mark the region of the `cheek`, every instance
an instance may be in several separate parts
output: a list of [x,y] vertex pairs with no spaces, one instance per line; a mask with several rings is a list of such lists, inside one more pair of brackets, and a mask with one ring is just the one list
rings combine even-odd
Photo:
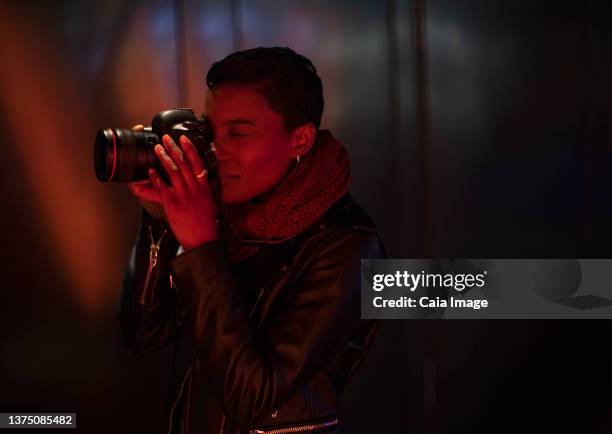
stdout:
[[240,172],[240,178],[229,180],[224,186],[224,203],[237,203],[251,199],[268,190],[278,183],[284,176],[289,168],[291,161],[290,147],[283,147],[282,143],[275,146],[267,145],[259,147],[254,145],[236,151],[233,156],[233,167]]
[[257,179],[278,177],[280,172],[283,172],[288,168],[290,161],[289,145],[282,143],[267,144],[247,149],[244,152],[237,156],[240,167],[243,172],[244,177],[255,181]]

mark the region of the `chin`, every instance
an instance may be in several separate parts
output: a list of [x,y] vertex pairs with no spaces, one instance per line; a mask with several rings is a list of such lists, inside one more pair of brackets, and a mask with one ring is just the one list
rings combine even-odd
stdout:
[[225,195],[223,195],[222,200],[224,204],[229,205],[236,205],[248,201],[229,197],[228,199]]
[[223,189],[222,192],[222,200],[224,204],[229,205],[234,205],[246,202],[251,198],[249,196],[244,194],[244,193],[232,191],[231,189]]
[[234,197],[230,194],[229,194],[224,191],[222,191],[221,199],[224,204],[230,205],[238,203]]

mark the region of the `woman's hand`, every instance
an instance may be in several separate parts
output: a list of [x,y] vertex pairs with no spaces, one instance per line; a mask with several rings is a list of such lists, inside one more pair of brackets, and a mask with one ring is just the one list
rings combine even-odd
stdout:
[[216,212],[215,205],[209,185],[206,171],[193,143],[184,135],[180,137],[180,149],[169,135],[162,136],[163,146],[158,143],[155,147],[155,152],[168,176],[172,186],[168,187],[155,170],[149,169],[150,184],[140,190],[140,196],[161,204],[169,224],[175,236],[184,249],[188,250],[218,238],[216,223]]

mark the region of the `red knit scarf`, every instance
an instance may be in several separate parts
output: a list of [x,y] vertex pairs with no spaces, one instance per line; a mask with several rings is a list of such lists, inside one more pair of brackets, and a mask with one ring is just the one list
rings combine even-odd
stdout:
[[[243,240],[253,240],[265,243],[276,243],[295,236],[319,220],[328,209],[347,192],[351,177],[347,149],[327,130],[320,130],[317,134],[317,140],[310,151],[300,157],[300,162],[295,164],[288,174],[270,193],[266,193],[263,200],[256,202],[248,202],[228,207],[229,220],[235,230]],[[232,263],[237,264],[255,253],[259,246],[237,240],[233,236],[226,239]]]

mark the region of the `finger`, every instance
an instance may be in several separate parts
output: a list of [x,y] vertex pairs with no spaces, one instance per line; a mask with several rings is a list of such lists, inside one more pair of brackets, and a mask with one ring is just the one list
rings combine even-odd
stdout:
[[141,131],[145,129],[144,125],[140,124],[138,124],[132,127],[132,131]]
[[208,172],[205,167],[195,147],[191,141],[185,135],[181,135],[180,140],[181,146],[190,163],[192,172],[195,180],[198,184],[202,185],[208,182],[208,177],[207,179]]
[[172,202],[173,198],[172,193],[169,188],[163,180],[155,170],[151,168],[148,170],[148,174],[154,188],[158,194],[160,199],[160,203],[165,207]]
[[165,134],[162,138],[163,143],[165,148],[167,152],[172,158],[175,163],[181,168],[185,167],[190,169],[189,161],[187,161],[183,152],[169,135]]
[[156,154],[161,163],[163,168],[168,175],[170,181],[175,192],[180,195],[184,195],[186,188],[185,181],[177,165],[174,161],[160,144],[157,144],[154,148]]
[[127,183],[129,187],[130,186],[145,185],[151,184],[149,179],[143,179],[145,180],[132,181]]
[[138,198],[138,199],[148,201],[160,203],[160,199],[159,195],[153,186],[150,180],[146,179],[148,180],[129,183],[128,182],[128,186],[132,194]]
[[167,151],[177,165],[185,182],[185,184],[191,188],[194,188],[197,182],[198,182],[195,177],[195,173],[199,173],[202,171],[195,172],[189,161],[185,156],[183,150],[179,148],[172,138],[168,135],[163,135],[163,141]]
[[196,175],[201,174],[205,167],[194,145],[189,138],[184,135],[183,134],[180,138],[181,147],[185,154],[190,164],[194,174]]

